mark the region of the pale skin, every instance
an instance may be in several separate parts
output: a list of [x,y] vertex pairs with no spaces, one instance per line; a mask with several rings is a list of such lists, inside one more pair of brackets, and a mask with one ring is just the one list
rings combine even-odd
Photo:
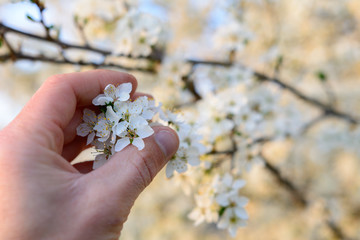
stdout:
[[177,150],[179,142],[176,133],[168,127],[160,126],[154,127],[155,134],[145,139],[145,148],[139,152],[136,147],[130,146],[113,156],[108,163],[96,170],[92,170],[92,163],[88,162],[73,165],[69,163],[85,148],[86,138],[76,137],[76,127],[80,124],[83,108],[91,106],[92,99],[102,92],[106,85],[111,84],[116,85],[127,82],[131,82],[133,86],[131,99],[138,97],[141,93],[135,93],[137,82],[135,78],[128,74],[105,70],[95,70],[86,72],[57,75],[49,78],[35,94],[17,117],[6,127],[0,131],[0,214],[1,218],[0,229],[0,239],[65,239],[69,240],[76,239],[97,240],[118,239],[124,223],[137,197],[150,182]]

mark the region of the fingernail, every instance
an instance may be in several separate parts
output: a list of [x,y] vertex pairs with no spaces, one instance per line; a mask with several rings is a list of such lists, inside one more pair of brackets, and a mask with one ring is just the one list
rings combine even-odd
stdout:
[[161,149],[166,157],[169,158],[174,154],[178,147],[178,141],[175,135],[170,132],[165,130],[162,130],[155,134],[155,139],[158,145]]

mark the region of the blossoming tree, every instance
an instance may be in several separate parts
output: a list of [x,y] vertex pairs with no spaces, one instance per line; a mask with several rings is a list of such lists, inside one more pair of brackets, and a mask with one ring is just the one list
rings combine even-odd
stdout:
[[[359,168],[360,118],[354,110],[358,105],[349,103],[334,90],[331,73],[335,76],[338,72],[320,70],[328,65],[312,67],[319,59],[315,54],[306,61],[295,60],[305,56],[305,42],[298,49],[293,29],[304,27],[298,24],[309,13],[334,14],[343,25],[343,31],[358,31],[347,25],[349,16],[356,22],[360,21],[360,6],[352,1],[329,4],[321,0],[315,7],[310,0],[295,4],[300,12],[290,16],[284,10],[293,8],[296,1],[266,0],[188,1],[105,1],[95,0],[70,2],[30,0],[13,3],[2,1],[4,11],[15,8],[22,9],[30,28],[21,27],[24,21],[17,25],[3,17],[0,23],[0,59],[5,79],[16,79],[13,69],[28,70],[24,63],[42,64],[31,72],[36,76],[42,72],[71,71],[92,68],[107,68],[130,72],[137,76],[141,85],[153,95],[155,99],[146,96],[130,101],[131,84],[110,85],[92,102],[100,111],[84,110],[83,123],[76,129],[79,136],[87,137],[87,143],[95,146],[94,169],[100,167],[115,153],[132,144],[141,151],[144,147],[144,139],[153,133],[151,125],[157,122],[168,125],[178,132],[180,143],[179,150],[166,166],[166,176],[172,181],[180,182],[189,203],[193,203],[192,209],[187,209],[187,216],[197,226],[204,223],[227,230],[233,238],[237,235],[239,227],[246,227],[249,217],[253,223],[267,214],[266,205],[276,204],[287,210],[296,209],[296,217],[315,219],[299,230],[289,224],[283,226],[293,229],[286,239],[294,239],[299,231],[303,239],[324,239],[330,237],[337,239],[349,239],[359,237],[359,206],[356,201],[359,197],[360,178],[352,172]],[[334,154],[351,154],[351,160],[338,160],[350,162],[354,168],[339,172]],[[349,67],[356,67],[356,61],[349,61]],[[253,208],[264,208],[260,214]],[[306,42],[312,41],[302,32]],[[269,181],[268,185],[261,185],[260,181]],[[335,12],[340,5],[343,13]],[[276,14],[288,18],[288,23]],[[263,178],[265,172],[273,178]],[[305,74],[310,81],[301,80]],[[182,32],[188,33],[187,37],[181,37]],[[247,209],[252,200],[256,202]],[[312,71],[310,76],[303,71]],[[256,187],[265,189],[256,192]],[[292,218],[283,213],[283,218]],[[269,25],[259,27],[264,22]]]

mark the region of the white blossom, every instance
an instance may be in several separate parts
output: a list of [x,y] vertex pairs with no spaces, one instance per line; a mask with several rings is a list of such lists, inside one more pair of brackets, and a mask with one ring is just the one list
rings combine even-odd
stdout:
[[92,111],[88,109],[84,109],[83,114],[83,118],[82,118],[84,122],[80,124],[77,128],[77,135],[81,136],[83,137],[88,136],[87,141],[87,145],[91,143],[94,140],[95,134],[94,128],[97,123],[98,120],[96,115],[95,112]]
[[191,220],[195,221],[195,226],[199,225],[200,224],[205,221],[205,222],[209,223],[213,222],[217,222],[219,217],[218,208],[215,203],[214,200],[213,196],[206,194],[203,195],[195,195],[196,206],[197,207],[192,210],[188,216]]
[[248,172],[251,170],[254,165],[263,165],[263,160],[260,155],[260,146],[255,144],[240,144],[240,146],[238,146],[238,149],[235,154],[234,158],[239,166],[239,169],[244,170]]
[[148,124],[148,123],[145,118],[142,117],[137,115],[132,115],[129,117],[129,121],[127,126],[127,130],[123,131],[119,136],[120,138],[115,145],[115,150],[116,152],[120,151],[127,146],[127,145],[132,144],[138,148],[140,150],[142,150],[145,146],[143,139],[148,137],[152,135],[154,131]]
[[232,208],[227,208],[221,217],[217,225],[218,228],[223,229],[228,229],[229,232],[232,237],[235,237],[238,229],[240,227],[245,227],[247,223],[246,220],[244,220],[239,217],[238,216]]
[[229,51],[233,50],[237,50],[238,51],[243,50],[243,49],[247,43],[247,41],[251,40],[254,38],[254,34],[245,26],[239,22],[235,20],[229,23],[218,28],[214,35],[215,45],[222,49],[225,49]]
[[127,101],[130,97],[130,93],[132,89],[132,87],[131,83],[125,83],[121,84],[117,87],[111,84],[107,85],[104,91],[104,94],[101,94],[94,98],[92,102],[95,106],[102,105],[106,105],[106,103],[111,103],[117,101]]
[[115,31],[115,45],[114,54],[121,54],[130,55],[136,57],[143,56],[147,56],[151,54],[153,47],[161,42],[161,32],[162,28],[159,20],[152,16],[148,14],[141,12],[137,10],[131,10],[117,22],[117,25]]
[[236,234],[238,227],[246,226],[246,220],[248,219],[248,215],[244,207],[248,203],[248,199],[239,195],[239,190],[245,185],[245,181],[240,179],[235,179],[227,172],[223,177],[219,177],[218,175],[214,178],[213,185],[215,193],[215,199],[218,204],[224,208],[224,212],[223,212],[217,225],[221,229],[227,229],[233,238]]

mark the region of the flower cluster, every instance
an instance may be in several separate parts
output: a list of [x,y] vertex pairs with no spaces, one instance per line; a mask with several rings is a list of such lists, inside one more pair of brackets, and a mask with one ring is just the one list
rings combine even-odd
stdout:
[[[164,106],[168,106],[172,107],[175,105],[185,104],[191,102],[194,97],[192,93],[186,88],[186,85],[183,79],[187,77],[190,73],[192,68],[190,64],[186,63],[180,56],[165,58],[162,64],[159,74],[159,78],[163,82],[154,88],[153,93],[160,99]],[[167,91],[163,91],[164,87],[166,87]]]
[[254,37],[253,33],[250,31],[242,24],[237,21],[230,21],[230,23],[225,25],[223,25],[217,29],[214,36],[215,44],[220,49],[224,49],[228,51],[233,51],[231,50],[239,51],[243,50],[249,40],[252,40]]
[[160,118],[177,132],[179,137],[180,143],[178,151],[176,153],[168,163],[166,167],[166,176],[169,178],[173,176],[174,172],[182,173],[188,170],[188,163],[192,166],[198,166],[200,163],[200,156],[206,152],[205,146],[200,143],[202,137],[195,132],[195,127],[189,124],[182,120],[180,116],[167,111],[168,112],[161,112]]
[[114,52],[116,54],[121,54],[130,55],[134,57],[145,56],[150,55],[154,46],[161,44],[161,38],[162,28],[160,22],[154,17],[150,15],[140,12],[136,10],[131,10],[122,18],[117,22],[115,32],[115,38],[116,40]]
[[104,93],[99,95],[92,101],[94,105],[99,107],[101,113],[97,115],[94,111],[88,109],[84,109],[83,122],[77,128],[77,134],[87,138],[87,144],[92,144],[99,153],[96,155],[93,168],[95,169],[104,164],[114,153],[122,150],[127,146],[131,144],[141,150],[145,147],[144,138],[151,136],[154,132],[149,123],[158,112],[160,116],[160,121],[173,128],[178,134],[180,141],[179,149],[166,166],[166,174],[168,178],[172,177],[174,172],[183,173],[188,169],[188,164],[195,166],[200,165],[200,156],[206,152],[205,146],[200,143],[201,136],[195,133],[195,127],[182,121],[180,116],[169,111],[163,112],[160,108],[161,105],[156,106],[154,100],[150,100],[145,96],[140,97],[131,102],[130,95],[133,86],[129,83],[125,83],[116,87],[110,83],[105,89]]
[[195,195],[196,207],[189,215],[189,218],[195,221],[195,225],[198,225],[203,222],[213,223],[217,223],[217,227],[221,229],[228,229],[231,236],[235,237],[238,227],[246,226],[246,220],[248,219],[248,215],[244,207],[248,203],[248,199],[240,195],[240,189],[245,185],[245,181],[235,178],[228,173],[221,177],[218,175],[214,176],[212,183],[205,187],[199,194]]
[[96,156],[94,164],[94,169],[102,165],[116,152],[120,151],[130,144],[135,145],[140,151],[145,147],[143,139],[149,137],[154,133],[153,129],[149,126],[149,122],[157,112],[158,108],[155,104],[154,100],[150,100],[145,96],[140,97],[133,101],[130,100],[130,93],[132,89],[131,83],[125,83],[116,87],[110,83],[105,89],[103,94],[99,95],[92,101],[94,105],[100,108],[101,112],[98,116],[94,111],[87,109],[84,110],[83,121],[77,128],[77,134],[84,137],[87,136],[87,144],[92,143],[100,154]]

